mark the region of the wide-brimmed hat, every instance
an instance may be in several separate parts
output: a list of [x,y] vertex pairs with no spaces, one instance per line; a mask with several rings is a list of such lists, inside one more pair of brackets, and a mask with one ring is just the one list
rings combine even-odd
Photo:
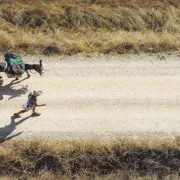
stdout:
[[34,90],[32,93],[33,96],[39,96],[43,94],[42,91],[37,90],[39,91]]

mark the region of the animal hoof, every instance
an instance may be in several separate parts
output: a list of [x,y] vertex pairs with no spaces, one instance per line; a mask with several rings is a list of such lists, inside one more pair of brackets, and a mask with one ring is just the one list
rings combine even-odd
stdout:
[[19,78],[14,79],[17,80],[19,80]]
[[2,76],[0,76],[0,79],[2,79]]

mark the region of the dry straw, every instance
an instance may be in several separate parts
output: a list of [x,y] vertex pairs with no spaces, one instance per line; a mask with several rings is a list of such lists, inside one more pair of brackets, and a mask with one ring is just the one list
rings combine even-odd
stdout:
[[44,55],[58,54],[71,55],[79,53],[90,53],[94,52],[103,53],[126,53],[149,52],[155,52],[179,50],[180,44],[180,15],[179,0],[162,0],[161,2],[153,0],[113,0],[115,1],[109,0],[74,0],[42,0],[38,1],[32,0],[16,0],[12,1],[6,0],[1,3],[0,14],[0,33],[1,37],[0,42],[0,48],[1,52],[14,51],[31,54],[46,54]]

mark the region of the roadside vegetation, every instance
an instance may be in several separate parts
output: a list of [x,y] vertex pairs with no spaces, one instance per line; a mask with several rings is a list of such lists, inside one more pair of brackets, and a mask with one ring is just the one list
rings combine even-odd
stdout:
[[100,0],[27,0],[0,0],[0,52],[3,53],[8,51],[28,54],[61,55],[72,55],[80,53],[116,53],[120,54],[127,53],[151,52],[174,51],[180,50],[180,4],[179,0]]
[[50,141],[37,140],[27,141],[21,140],[11,141],[7,141],[1,144],[0,149],[0,177],[5,180],[16,179],[49,180],[54,179],[79,179],[90,180],[94,179],[99,180],[134,179],[142,180],[147,179],[151,179],[155,180],[160,179],[168,179],[178,180],[180,176],[180,138],[178,137],[174,139],[164,140],[130,140],[126,139],[122,140],[102,141]]

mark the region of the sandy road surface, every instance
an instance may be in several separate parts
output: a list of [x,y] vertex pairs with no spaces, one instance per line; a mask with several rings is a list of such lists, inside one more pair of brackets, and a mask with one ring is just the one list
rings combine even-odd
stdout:
[[[38,137],[59,138],[63,139],[70,138],[91,138],[95,139],[104,138],[113,138],[125,136],[142,137],[166,137],[180,135],[180,59],[177,52],[176,55],[165,55],[165,58],[159,59],[157,55],[125,55],[121,57],[110,57],[101,55],[94,58],[82,58],[74,57],[64,58],[60,57],[54,58],[43,58],[46,71],[43,78],[36,74],[29,79],[13,85],[9,84],[11,80],[3,76],[3,82],[0,80],[0,134],[1,140],[8,137],[25,138]],[[39,103],[47,103],[47,106],[38,108],[38,112],[43,114],[39,117],[33,118],[29,116],[31,112],[24,114],[23,118],[14,120],[11,115],[21,109],[21,105],[25,103],[29,92],[35,89],[40,89],[45,93],[39,99]],[[39,57],[34,58],[26,57],[25,61],[32,62]]]

